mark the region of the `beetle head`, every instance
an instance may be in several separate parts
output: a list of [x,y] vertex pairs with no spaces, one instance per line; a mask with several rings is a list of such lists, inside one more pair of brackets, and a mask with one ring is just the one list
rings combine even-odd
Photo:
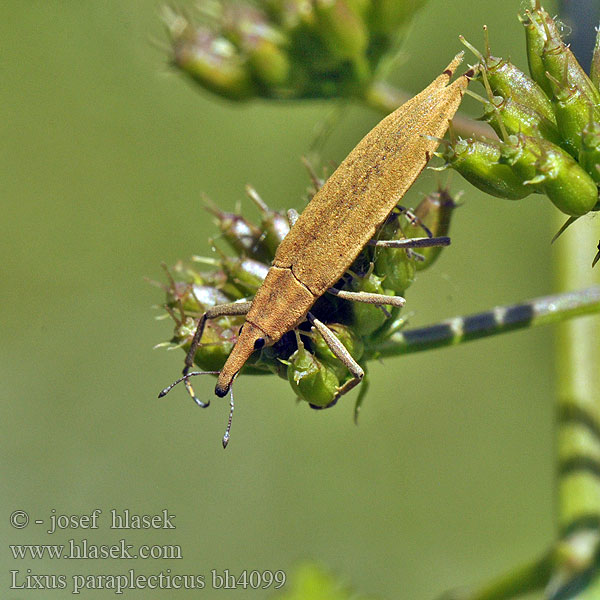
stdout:
[[257,326],[247,321],[240,331],[238,339],[222,369],[220,372],[215,389],[215,394],[220,397],[225,396],[229,391],[235,377],[242,368],[252,353],[266,345],[270,345],[271,341],[264,331]]

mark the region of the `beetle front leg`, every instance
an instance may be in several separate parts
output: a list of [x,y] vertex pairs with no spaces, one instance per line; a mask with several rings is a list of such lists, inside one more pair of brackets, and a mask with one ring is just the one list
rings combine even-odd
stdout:
[[236,302],[234,303],[219,305],[209,308],[202,316],[199,321],[189,349],[185,359],[185,366],[182,373],[185,386],[189,394],[198,406],[205,408],[209,406],[210,402],[204,402],[197,398],[189,379],[193,374],[189,372],[194,363],[194,358],[199,346],[207,320],[227,316],[239,316],[247,314],[251,306],[251,302]]
[[314,326],[323,338],[329,348],[332,352],[350,372],[353,378],[346,382],[338,389],[332,404],[334,404],[339,398],[347,393],[362,381],[364,374],[364,370],[355,360],[333,332],[323,323],[310,313],[307,316],[309,323]]

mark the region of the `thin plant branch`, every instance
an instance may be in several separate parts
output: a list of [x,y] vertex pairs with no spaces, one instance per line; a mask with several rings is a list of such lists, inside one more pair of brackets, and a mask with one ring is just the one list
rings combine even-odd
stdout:
[[546,586],[550,575],[553,563],[551,554],[547,554],[541,558],[534,560],[497,577],[490,582],[475,590],[466,591],[458,590],[445,593],[439,600],[505,600],[542,589]]
[[[382,357],[396,356],[454,345],[520,329],[560,322],[582,316],[600,313],[600,285],[596,285],[583,290],[542,297],[509,306],[500,306],[484,312],[462,317],[456,317],[432,325],[397,332],[387,341],[377,346],[378,355]],[[600,339],[599,333],[596,342]],[[600,365],[600,360],[595,365]]]

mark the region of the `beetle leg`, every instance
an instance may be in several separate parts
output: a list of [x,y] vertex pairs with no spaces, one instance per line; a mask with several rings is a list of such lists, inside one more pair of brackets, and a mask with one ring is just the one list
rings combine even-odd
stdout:
[[368,391],[370,385],[370,381],[367,373],[365,372],[361,387],[355,404],[354,411],[354,421],[357,426],[358,424],[358,419],[361,408],[365,397]]
[[598,248],[598,252],[595,257],[592,263],[592,269],[600,259],[600,240],[597,247]]
[[189,379],[191,375],[190,370],[193,366],[194,358],[199,346],[207,320],[217,318],[224,316],[237,316],[247,314],[251,306],[251,302],[234,302],[236,303],[224,304],[211,307],[202,315],[199,321],[189,349],[185,359],[185,366],[182,373],[185,386],[189,394],[196,403],[203,408],[208,406],[211,402],[204,402],[197,398]]
[[287,211],[287,215],[290,226],[291,227],[293,226],[299,217],[299,213],[294,209],[290,209]]
[[355,360],[333,332],[328,327],[309,312],[307,316],[308,320],[317,330],[321,335],[332,352],[344,365],[350,372],[353,378],[342,385],[337,391],[333,404],[342,396],[347,393],[362,381],[364,374],[364,370]]
[[368,245],[373,246],[391,248],[418,248],[440,246],[448,246],[451,242],[450,238],[446,236],[442,236],[438,237],[434,237],[408,238],[396,240],[379,240],[371,239],[368,243]]
[[345,300],[354,301],[377,305],[381,306],[388,305],[396,307],[403,307],[406,301],[403,297],[399,296],[383,295],[383,294],[364,292],[354,292],[336,289],[337,288],[329,288],[327,292],[340,298]]

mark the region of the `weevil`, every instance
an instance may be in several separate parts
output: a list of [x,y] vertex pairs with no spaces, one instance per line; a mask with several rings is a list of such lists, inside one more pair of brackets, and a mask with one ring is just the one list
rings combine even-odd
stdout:
[[[322,336],[332,351],[350,371],[352,377],[338,389],[336,400],[362,381],[364,371],[328,327],[309,312],[319,296],[329,292],[343,299],[381,305],[402,306],[405,301],[400,297],[341,290],[333,288],[367,244],[402,248],[447,245],[450,238],[417,238],[398,240],[373,240],[376,232],[426,165],[448,127],[474,74],[472,68],[450,84],[451,78],[464,57],[461,52],[430,85],[383,120],[363,138],[314,196],[300,216],[292,212],[290,219],[292,227],[279,246],[267,275],[251,302],[240,302],[212,307],[200,319],[186,358],[182,377],[163,390],[158,397],[162,397],[183,380],[189,394],[200,407],[210,404],[196,397],[189,378],[206,372],[190,372],[207,320],[229,315],[247,315],[236,343],[218,376],[214,393],[221,398],[231,391],[234,379],[254,351],[277,342],[282,336],[307,320]],[[231,394],[230,413],[223,446],[228,444],[233,410],[233,394]]]

